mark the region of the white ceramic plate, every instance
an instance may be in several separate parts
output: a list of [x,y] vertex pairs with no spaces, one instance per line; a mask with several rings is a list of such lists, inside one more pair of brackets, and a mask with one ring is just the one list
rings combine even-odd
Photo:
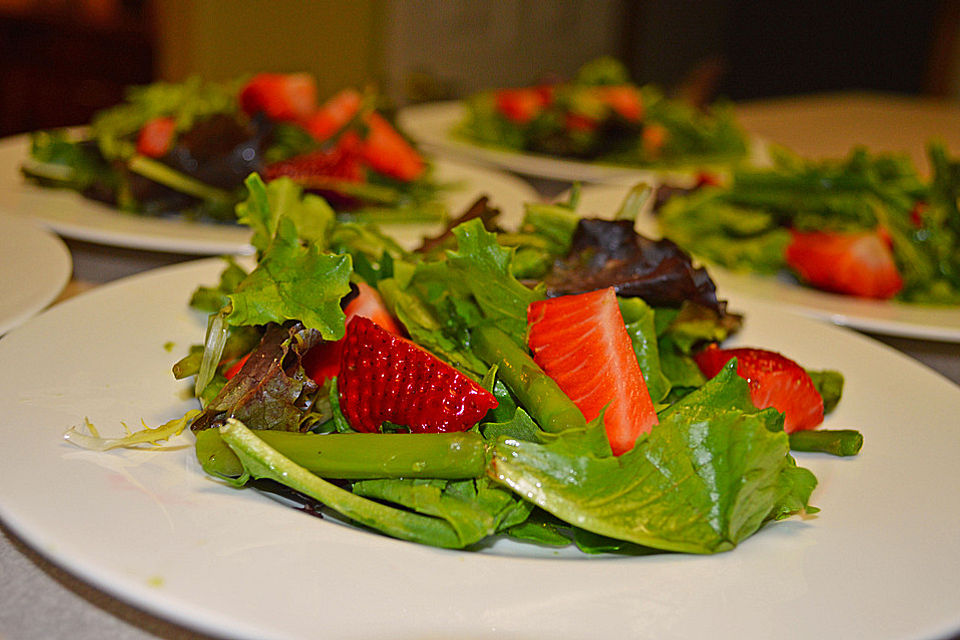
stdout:
[[[21,135],[0,141],[0,211],[28,216],[37,220],[65,237],[101,244],[162,252],[202,255],[241,254],[251,253],[249,229],[235,225],[200,223],[173,218],[153,218],[122,213],[110,207],[84,198],[75,192],[37,187],[24,181],[19,168],[28,154],[29,136]],[[506,219],[519,221],[523,203],[537,198],[536,191],[522,180],[497,172],[445,160],[435,162],[437,179],[459,183],[463,188],[451,191],[447,197],[452,216],[459,214],[482,193],[489,195],[493,205],[501,208]],[[388,231],[402,243],[411,246],[416,244],[422,233],[432,233],[435,228],[413,225],[391,225]]]
[[563,159],[544,155],[516,152],[477,145],[452,135],[453,128],[463,119],[465,111],[463,103],[456,101],[448,101],[411,106],[400,110],[397,117],[398,126],[423,148],[431,152],[457,158],[491,165],[526,175],[557,180],[603,183],[622,183],[626,181],[645,179],[652,180],[656,173],[646,170]]
[[[735,273],[716,265],[708,265],[708,269],[720,291],[731,296],[735,295],[776,302],[781,309],[865,331],[885,335],[951,342],[960,342],[960,306],[935,306],[906,304],[892,301],[869,300],[825,292],[802,286],[790,278]],[[586,216],[596,214],[608,216],[619,207],[626,192],[625,187],[607,186],[587,186],[582,189],[579,211]],[[651,237],[661,237],[657,223],[651,214],[645,212],[637,221],[637,230]]]
[[0,517],[16,534],[54,562],[117,597],[176,622],[220,636],[243,638],[575,638],[598,637],[671,638],[870,638],[874,640],[940,637],[960,628],[960,492],[949,490],[960,482],[960,440],[955,432],[960,389],[911,360],[851,332],[780,312],[762,303],[731,304],[747,316],[740,342],[783,350],[809,367],[842,369],[847,382],[844,398],[826,426],[860,428],[866,439],[861,455],[850,460],[805,453],[796,457],[821,480],[812,500],[822,513],[772,524],[730,553],[707,557],[672,554],[632,558],[584,556],[504,542],[482,552],[445,551],[390,539],[305,515],[253,491],[232,489],[204,476],[194,458],[189,434],[180,437],[170,449],[92,453],[62,441],[63,430],[88,418],[104,433],[120,433],[120,422],[159,424],[192,408],[168,368],[203,333],[205,321],[184,304],[195,284],[215,282],[220,261],[205,260],[146,273],[61,303],[0,340]]
[[[438,155],[485,164],[532,177],[564,181],[604,184],[623,184],[642,180],[653,183],[668,176],[688,176],[695,172],[695,166],[688,169],[645,169],[567,159],[540,154],[513,151],[479,145],[453,135],[454,128],[464,118],[465,105],[458,101],[445,101],[412,106],[400,110],[397,117],[398,125],[423,148]],[[764,141],[756,140],[751,145],[750,161],[757,165],[769,161]]]
[[59,295],[69,280],[72,269],[72,260],[68,249],[60,239],[32,222],[14,216],[0,215],[0,336],[41,310]]

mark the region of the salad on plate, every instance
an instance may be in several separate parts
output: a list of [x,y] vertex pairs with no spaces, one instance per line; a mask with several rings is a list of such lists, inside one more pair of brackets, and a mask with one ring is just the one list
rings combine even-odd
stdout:
[[788,277],[803,285],[842,295],[926,305],[960,305],[960,163],[948,156],[943,146],[933,142],[927,146],[933,177],[924,181],[907,158],[892,154],[874,154],[858,147],[842,160],[807,161],[782,148],[770,147],[771,168],[736,168],[726,182],[704,175],[693,188],[663,186],[654,207],[660,232],[705,262],[739,272]]
[[679,100],[666,97],[655,85],[638,86],[632,82],[625,67],[616,59],[604,57],[585,64],[572,80],[485,91],[465,100],[466,114],[454,131],[457,137],[478,145],[568,159],[629,167],[666,168],[710,164],[725,164],[744,158],[748,151],[746,136],[735,123],[731,110],[722,104],[714,104],[707,113]]
[[253,171],[268,181],[287,176],[311,192],[322,194],[341,216],[396,222],[440,222],[448,215],[437,194],[444,187],[433,178],[431,165],[379,110],[377,94],[347,88],[320,103],[315,79],[307,73],[263,73],[225,83],[205,82],[195,77],[181,83],[162,82],[129,88],[126,102],[96,114],[87,128],[40,131],[31,135],[30,154],[20,168],[26,180],[45,187],[69,189],[128,213],[147,216],[175,215],[187,219],[235,223],[235,205],[245,197],[244,179]]
[[634,232],[634,218],[651,191],[642,185],[630,192],[614,219],[584,218],[576,213],[577,190],[562,204],[530,204],[519,230],[500,229],[496,212],[483,200],[415,251],[405,251],[369,224],[338,220],[328,204],[285,177],[268,183],[251,174],[237,217],[252,228],[258,261],[252,267],[228,258],[219,282],[200,285],[189,303],[209,317],[206,337],[173,367],[177,379],[194,378],[199,407],[165,425],[115,438],[100,438],[93,424],[67,431],[67,440],[94,450],[154,444],[190,429],[199,463],[216,480],[280,495],[311,513],[421,544],[478,550],[500,535],[541,545],[575,546],[587,553],[723,552],[775,521],[817,512],[809,499],[818,481],[790,455],[793,449],[854,456],[863,442],[859,432],[816,429],[841,398],[843,379],[836,371],[808,371],[785,355],[757,348],[724,349],[721,344],[744,321],[719,298],[709,275],[669,240],[653,241]]

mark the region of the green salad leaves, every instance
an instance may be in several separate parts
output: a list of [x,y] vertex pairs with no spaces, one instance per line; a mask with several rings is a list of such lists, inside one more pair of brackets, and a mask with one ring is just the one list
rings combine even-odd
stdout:
[[[538,253],[537,264],[562,267],[579,225],[563,205],[533,206],[518,234],[489,232],[481,215],[453,227],[450,249],[409,253],[368,227],[336,221],[294,186],[278,181],[267,186],[254,176],[247,181],[249,192],[240,217],[254,228],[259,261],[250,273],[229,262],[219,283],[198,289],[193,302],[222,319],[223,351],[213,357],[216,371],[198,392],[204,410],[190,422],[197,439],[197,456],[206,471],[233,484],[272,491],[282,484],[315,509],[397,538],[440,547],[478,549],[498,535],[546,545],[576,545],[586,552],[645,553],[660,551],[711,553],[729,550],[770,521],[817,510],[809,504],[817,479],[793,461],[781,414],[773,409],[758,411],[751,402],[748,387],[730,363],[719,376],[705,381],[689,354],[703,340],[723,339],[739,327],[739,319],[726,313],[723,303],[678,302],[676,307],[655,307],[636,297],[620,298],[621,312],[659,414],[659,424],[623,456],[612,455],[601,416],[590,423],[529,356],[526,347],[526,308],[546,295],[542,284],[516,278],[518,256]],[[492,391],[500,404],[466,433],[404,434],[401,426],[385,424],[381,434],[356,434],[340,410],[335,378],[311,380],[304,367],[312,348],[343,336],[341,303],[358,283],[377,288],[389,310],[415,342]],[[250,330],[262,336],[237,373],[236,343],[249,344]],[[178,362],[178,375],[190,375],[197,351]],[[321,223],[303,212],[311,208],[320,212]],[[825,386],[839,379],[824,373]]]

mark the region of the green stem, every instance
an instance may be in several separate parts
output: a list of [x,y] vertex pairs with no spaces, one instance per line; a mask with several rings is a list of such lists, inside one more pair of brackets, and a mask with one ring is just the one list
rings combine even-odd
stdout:
[[584,428],[586,423],[583,414],[558,386],[535,362],[530,355],[501,330],[491,325],[485,325],[475,328],[471,335],[474,353],[489,365],[497,365],[499,376],[535,420],[546,432],[558,432],[573,428]]
[[141,155],[134,155],[128,162],[129,170],[184,194],[196,197],[202,200],[228,204],[233,200],[228,192],[206,184],[157,161]]
[[[296,464],[321,477],[337,479],[410,478],[463,479],[482,477],[486,463],[482,438],[476,432],[428,434],[366,434],[354,433],[332,434],[309,434],[293,432],[259,430],[255,433],[265,443]],[[213,475],[224,477],[242,476],[243,466],[215,429],[207,429],[196,434],[196,454],[205,471]]]
[[461,548],[463,544],[453,527],[444,520],[389,507],[380,503],[363,498],[326,481],[285,457],[262,440],[239,421],[231,418],[219,430],[224,440],[237,455],[249,477],[271,479],[313,498],[358,523],[379,530],[388,535],[415,542],[448,548]]
[[804,430],[789,434],[791,450],[797,451],[826,453],[838,456],[852,456],[858,454],[864,441],[861,433],[854,430]]

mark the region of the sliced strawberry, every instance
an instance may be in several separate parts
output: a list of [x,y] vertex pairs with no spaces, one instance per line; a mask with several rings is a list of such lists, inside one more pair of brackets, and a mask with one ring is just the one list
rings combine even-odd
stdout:
[[888,242],[884,240],[883,233],[878,230],[865,232],[791,232],[791,241],[785,252],[786,262],[803,280],[820,289],[862,297],[886,299],[895,295],[903,287],[903,281],[898,271]]
[[364,178],[360,157],[354,153],[338,147],[328,151],[314,151],[268,165],[264,168],[263,177],[268,181],[283,177],[287,177],[308,188],[322,188],[330,185],[331,181],[362,182]]
[[412,181],[420,177],[426,168],[426,164],[418,152],[391,126],[389,122],[376,112],[370,112],[365,119],[368,130],[361,146],[361,154],[368,165],[376,171],[399,180]]
[[594,89],[595,95],[621,117],[629,122],[639,122],[643,116],[643,106],[641,96],[637,88],[629,85],[613,85],[609,86],[599,86]]
[[566,130],[574,132],[591,132],[597,129],[599,122],[595,119],[585,115],[572,112],[565,113],[564,121]]
[[715,376],[731,358],[737,357],[737,374],[748,382],[752,401],[758,409],[774,407],[785,415],[784,430],[788,433],[799,430],[813,429],[823,421],[824,412],[823,401],[806,371],[794,361],[776,352],[751,348],[720,349],[714,344],[695,355],[698,367],[709,378]]
[[921,200],[915,203],[909,214],[909,218],[912,225],[916,228],[922,228],[924,225],[924,215],[928,208],[927,203]]
[[520,124],[526,124],[543,112],[550,102],[552,93],[547,87],[525,87],[523,88],[503,89],[497,90],[494,94],[495,107],[497,111],[513,122]]
[[224,377],[228,380],[232,379],[241,370],[243,366],[249,358],[250,354],[248,353],[241,358],[224,372]]
[[362,95],[354,89],[349,88],[341,91],[326,101],[312,114],[304,122],[304,128],[317,140],[322,142],[328,139],[341,130],[354,118],[361,108],[363,101]]
[[667,140],[668,136],[668,132],[662,125],[656,124],[647,124],[643,129],[641,133],[641,144],[644,152],[653,157],[660,155],[661,151]]
[[[355,317],[367,318],[391,333],[399,335],[401,330],[388,311],[376,289],[362,282],[357,284],[358,295],[351,300],[344,309],[347,327]],[[345,338],[334,342],[325,342],[313,348],[304,355],[303,366],[308,376],[319,384],[339,374],[341,354]]]
[[358,317],[348,324],[342,355],[338,387],[341,410],[353,429],[364,432],[376,432],[384,421],[407,427],[413,432],[437,432],[464,431],[474,425],[491,409],[497,406],[496,398],[477,383],[410,341],[391,334],[366,318]]
[[582,412],[588,421],[595,419],[605,407],[604,422],[613,453],[619,455],[631,449],[640,434],[647,432],[659,422],[622,317],[613,287],[582,294],[563,296],[536,302],[529,306],[527,316],[529,333],[528,342],[535,360]]
[[144,124],[138,133],[137,148],[138,153],[149,157],[158,158],[167,154],[173,145],[176,122],[173,117],[157,117]]
[[288,74],[262,73],[254,76],[240,91],[239,98],[241,109],[250,116],[263,111],[271,120],[298,122],[310,117],[317,110],[317,89],[315,80],[310,74],[302,73]]

